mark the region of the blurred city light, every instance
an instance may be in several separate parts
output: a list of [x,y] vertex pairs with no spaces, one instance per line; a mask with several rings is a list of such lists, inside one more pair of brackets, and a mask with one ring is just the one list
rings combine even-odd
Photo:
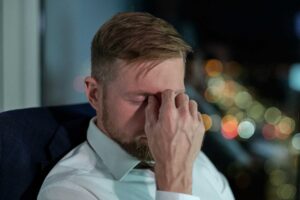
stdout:
[[292,90],[300,91],[300,63],[295,63],[297,64],[292,65],[289,73],[289,84],[290,88],[294,89]]
[[277,170],[273,170],[270,174],[270,180],[271,184],[275,186],[279,186],[285,183],[287,179],[287,177],[285,173],[283,173],[285,172],[279,169],[275,169]]
[[244,109],[249,108],[247,107],[251,106],[252,102],[252,97],[249,93],[245,91],[240,91],[242,92],[238,92],[234,99],[234,100],[236,104],[239,108]]
[[300,133],[296,133],[292,138],[292,144],[293,148],[294,148],[299,151],[300,151]]
[[219,60],[215,59],[211,59],[207,61],[204,67],[206,72],[209,77],[213,77],[217,76],[221,74],[223,70],[223,63]]
[[214,94],[213,89],[209,87],[209,88],[206,89],[204,93],[204,96],[207,101],[211,103],[216,103],[219,98],[220,98],[219,96]]
[[265,110],[264,106],[260,103],[256,101],[247,109],[247,115],[253,119],[257,122],[262,122],[264,115]]
[[209,115],[205,114],[201,114],[204,125],[206,131],[210,129],[212,126],[212,119]]
[[230,115],[227,115],[223,117],[221,121],[221,130],[224,137],[228,139],[234,139],[238,134],[237,127],[238,129],[238,122],[236,118],[234,116]]
[[237,90],[238,90],[238,86],[235,82],[230,80],[226,80],[225,85],[225,87],[223,91],[222,95],[226,97],[231,98],[233,99],[236,94]]
[[268,140],[275,139],[276,135],[276,127],[274,125],[270,124],[264,124],[262,129],[262,133],[264,137],[264,138]]
[[274,125],[278,123],[280,121],[281,117],[281,112],[278,108],[272,107],[271,107],[267,109],[264,115],[265,121],[269,123]]
[[283,184],[279,186],[276,192],[277,192],[278,197],[282,199],[293,199],[296,193],[296,189],[295,186],[294,186],[290,184]]
[[255,124],[252,120],[248,119],[243,121],[238,125],[238,133],[240,137],[244,139],[248,139],[253,136],[253,135],[255,132]]
[[286,117],[281,117],[283,118],[279,121],[278,126],[279,129],[281,133],[285,135],[289,135],[294,131],[295,127],[295,122],[292,118]]
[[215,114],[213,114],[212,116],[211,114],[212,124],[212,125],[210,129],[211,131],[220,132],[221,128],[221,117],[219,115]]

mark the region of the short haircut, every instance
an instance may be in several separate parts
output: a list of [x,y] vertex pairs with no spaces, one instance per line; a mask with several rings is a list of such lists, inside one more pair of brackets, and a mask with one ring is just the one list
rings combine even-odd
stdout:
[[170,58],[181,57],[185,59],[188,53],[192,51],[191,47],[184,41],[174,27],[165,21],[148,13],[136,12],[123,12],[115,15],[98,30],[93,39],[91,47],[91,58],[92,70],[91,75],[98,80],[103,81],[112,80],[116,75],[116,71],[113,66],[113,63],[118,59],[124,60],[128,62],[147,61],[157,60],[162,61]]

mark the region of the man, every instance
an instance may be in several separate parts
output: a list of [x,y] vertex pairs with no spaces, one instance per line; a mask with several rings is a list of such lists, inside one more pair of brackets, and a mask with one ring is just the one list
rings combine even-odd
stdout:
[[168,199],[200,200],[234,199],[231,191],[226,180],[215,168],[205,155],[200,151],[205,129],[198,111],[196,102],[192,100],[184,93],[185,89],[184,84],[185,59],[186,55],[191,49],[181,38],[172,26],[166,22],[149,14],[143,13],[121,13],[116,15],[102,26],[96,34],[92,42],[91,53],[92,70],[91,77],[86,78],[86,94],[90,103],[95,110],[97,115],[91,120],[87,133],[87,141],[76,148],[63,158],[48,175],[40,191],[38,199],[60,199],[64,200],[71,199],[132,200],[155,199],[167,200]]

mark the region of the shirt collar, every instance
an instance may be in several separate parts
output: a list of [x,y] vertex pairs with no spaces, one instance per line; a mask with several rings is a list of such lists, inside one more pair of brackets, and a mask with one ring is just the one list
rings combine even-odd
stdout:
[[136,158],[129,154],[118,144],[106,135],[97,127],[95,123],[96,117],[95,117],[90,120],[89,126],[87,132],[87,140],[88,142],[103,161],[103,162],[111,172],[115,179],[122,180],[140,161]]

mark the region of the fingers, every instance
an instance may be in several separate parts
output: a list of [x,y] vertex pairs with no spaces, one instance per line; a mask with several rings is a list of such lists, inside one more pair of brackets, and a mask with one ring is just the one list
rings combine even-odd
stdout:
[[194,119],[198,119],[199,117],[198,115],[201,113],[198,113],[198,107],[197,103],[193,100],[190,100],[189,103],[189,109],[191,114]]
[[179,108],[181,107],[188,108],[189,96],[184,93],[180,93],[176,96],[175,101],[176,107]]
[[185,114],[190,114],[194,119],[198,119],[198,108],[197,104],[194,100],[190,100],[188,95],[184,93],[180,93],[176,95],[174,91],[172,90],[167,90],[163,92],[162,91],[161,100],[161,104],[162,102],[161,109],[164,111],[169,110],[175,110],[177,109],[180,113]]
[[154,96],[149,96],[148,98],[148,102],[147,106],[145,110],[145,113],[146,123],[153,124],[157,121],[157,117],[158,113],[157,112],[158,102]]
[[164,91],[163,91],[161,95],[161,109],[174,109],[175,107],[175,96],[176,96],[174,91],[169,89]]

